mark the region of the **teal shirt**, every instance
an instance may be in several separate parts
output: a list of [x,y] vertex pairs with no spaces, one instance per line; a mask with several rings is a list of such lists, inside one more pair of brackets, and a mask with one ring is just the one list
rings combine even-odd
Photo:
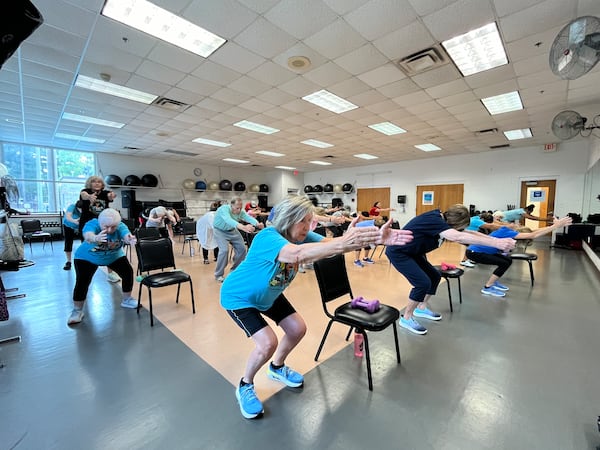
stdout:
[[[273,227],[267,227],[258,233],[254,238],[245,260],[233,271],[227,277],[224,281],[220,293],[222,307],[228,310],[235,310],[245,308],[256,308],[261,311],[265,311],[271,307],[278,296],[287,288],[298,272],[298,263],[285,263],[278,261],[278,255],[282,248],[291,242],[286,239]],[[318,242],[323,239],[323,236],[310,231],[303,243]]]
[[[76,250],[74,258],[77,259],[85,260],[99,266],[105,266],[110,264],[120,258],[126,256],[123,247],[123,239],[131,233],[124,223],[120,222],[114,233],[107,234],[107,242],[99,243],[91,243],[84,241]],[[85,224],[82,231],[84,235],[88,232],[92,232],[98,234],[103,230],[99,223],[98,219],[92,219]]]
[[[72,213],[71,214],[72,218],[74,219],[78,219],[82,216],[81,215],[80,211],[76,208],[75,204],[71,204],[66,208],[66,212]],[[63,217],[63,224],[66,226],[75,230],[78,230],[79,224],[68,220],[66,213]]]
[[213,225],[214,228],[224,231],[230,231],[236,229],[238,224],[242,221],[249,223],[255,226],[258,225],[258,221],[246,213],[243,208],[241,210],[239,214],[233,214],[231,206],[232,205],[226,204],[218,208],[215,214]]

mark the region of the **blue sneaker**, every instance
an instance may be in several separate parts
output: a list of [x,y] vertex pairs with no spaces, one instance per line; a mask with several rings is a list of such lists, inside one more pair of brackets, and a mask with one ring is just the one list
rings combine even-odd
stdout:
[[354,263],[355,266],[360,267],[364,267],[363,263],[359,260],[355,260]]
[[404,328],[416,334],[423,335],[427,333],[427,329],[414,319],[415,318],[407,319],[403,318],[405,317],[401,317],[399,321],[400,327]]
[[497,281],[495,281],[493,285],[497,290],[504,291],[508,291],[509,289],[510,288],[502,284]]
[[247,384],[243,386],[239,386],[236,390],[236,395],[240,408],[241,413],[244,418],[250,419],[255,418],[264,412],[263,405],[257,397],[254,388],[254,384]]
[[438,321],[442,319],[442,315],[438,313],[431,310],[427,308],[423,309],[421,309],[417,307],[413,312],[413,316],[420,317],[418,318],[423,318],[435,321]]
[[283,383],[290,387],[301,387],[304,381],[304,377],[299,373],[288,367],[284,365],[284,366],[278,369],[273,368],[272,364],[269,364],[267,374],[269,378]]
[[374,262],[371,258],[367,257],[368,258],[363,258],[362,262],[365,263],[370,264],[374,264]]
[[487,287],[485,286],[481,289],[481,293],[487,295],[498,297],[504,297],[506,294],[500,290],[499,290],[494,286]]

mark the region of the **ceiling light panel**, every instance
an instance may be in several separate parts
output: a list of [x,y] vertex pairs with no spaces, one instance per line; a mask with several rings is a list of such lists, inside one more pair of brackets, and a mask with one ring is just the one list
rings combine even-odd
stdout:
[[354,157],[367,160],[378,159],[378,157],[376,156],[364,153],[360,154],[357,154],[353,155]]
[[275,166],[276,169],[291,170],[296,170],[296,168],[295,167],[283,166]]
[[358,108],[358,106],[332,93],[325,90],[321,90],[303,97],[302,99],[323,108],[333,112],[339,114]]
[[146,104],[150,104],[159,97],[158,96],[122,86],[113,83],[107,82],[82,75],[78,75],[75,84],[75,86],[111,95]]
[[525,128],[527,129],[518,129],[505,131],[504,134],[508,140],[517,140],[521,139],[530,138],[532,137],[532,133],[530,128]]
[[233,124],[234,126],[242,128],[264,134],[273,134],[281,130],[263,125],[245,120]]
[[313,139],[308,139],[310,140],[301,141],[301,143],[319,148],[327,148],[332,147],[335,145]]
[[368,125],[369,129],[370,128],[386,135],[393,135],[405,133],[407,131],[399,127],[390,122],[383,122],[378,124]]
[[101,139],[87,137],[61,133],[56,133],[54,136],[57,138],[59,138],[71,140],[75,140],[83,142],[95,143],[102,144],[106,142],[105,140]]
[[442,42],[443,46],[461,72],[464,77],[497,67],[509,63],[495,21],[482,27],[469,32],[446,41]]
[[485,98],[481,99],[482,102],[490,114],[494,115],[523,109],[523,105],[518,91],[513,91],[513,92]]
[[219,147],[228,147],[232,145],[229,143],[207,139],[201,138],[197,138],[192,140],[192,142]]
[[415,145],[415,147],[421,150],[426,152],[439,151],[441,150],[441,148],[435,145],[430,143],[425,143],[427,144],[423,144]]
[[259,150],[261,151],[256,151],[255,153],[268,156],[277,157],[285,156],[285,155],[280,153],[269,151],[263,150]]
[[246,160],[242,160],[233,158],[224,158],[223,161],[232,162],[236,163],[245,164],[249,163],[250,162]]
[[145,0],[107,0],[102,11],[103,15],[115,20],[198,55],[206,58],[226,42],[226,40],[180,17]]
[[68,120],[96,125],[105,126],[115,128],[121,128],[125,126],[125,124],[96,118],[85,116],[69,113],[63,113],[62,119]]
[[312,161],[309,161],[309,163],[317,165],[328,166],[328,165],[332,165],[332,163],[316,160]]

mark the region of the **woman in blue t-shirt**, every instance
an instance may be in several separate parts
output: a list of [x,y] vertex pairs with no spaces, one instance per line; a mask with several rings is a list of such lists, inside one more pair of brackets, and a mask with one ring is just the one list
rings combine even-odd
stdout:
[[439,272],[428,262],[426,254],[438,247],[443,239],[458,242],[462,244],[478,244],[489,245],[504,251],[514,248],[515,241],[509,238],[503,239],[496,239],[483,234],[462,231],[470,224],[469,210],[463,205],[454,205],[442,214],[438,209],[426,212],[414,218],[402,228],[413,232],[413,241],[403,246],[387,246],[386,255],[394,267],[407,278],[413,287],[409,295],[409,299],[403,315],[399,321],[400,326],[416,334],[422,335],[427,333],[427,329],[412,317],[414,316],[435,321],[441,320],[441,315],[429,308],[428,301],[431,296],[435,294],[441,278]]
[[76,279],[73,295],[74,308],[68,320],[69,325],[80,323],[84,317],[83,306],[93,277],[99,266],[106,266],[118,274],[122,280],[122,289],[123,295],[121,306],[130,309],[137,308],[138,301],[131,296],[133,284],[133,270],[123,250],[123,243],[134,245],[137,239],[132,235],[127,227],[121,220],[121,216],[115,209],[107,208],[100,213],[97,219],[93,219],[87,222],[83,229],[83,242],[76,250],[74,260]]
[[[497,248],[481,245],[470,245],[467,249],[466,256],[477,263],[497,266],[496,268],[481,290],[482,294],[500,297],[504,297],[509,288],[498,281],[512,264],[512,260],[509,255],[501,253]],[[554,223],[550,226],[542,228],[529,232],[522,232],[506,227],[502,227],[492,232],[489,236],[499,238],[511,238],[517,240],[531,240],[551,232],[555,229],[569,225],[572,221],[571,217],[567,216],[560,219],[554,219]]]
[[[326,238],[310,230],[314,217],[314,207],[310,199],[302,196],[290,196],[276,205],[271,227],[265,228],[256,235],[246,257],[234,271],[225,279],[221,289],[221,305],[238,325],[254,342],[255,347],[250,354],[244,374],[236,390],[236,394],[243,417],[250,419],[259,416],[263,411],[263,407],[254,390],[254,378],[259,369],[273,356],[267,372],[268,377],[292,387],[303,386],[304,376],[285,365],[285,359],[305,335],[307,325],[283,294],[298,272],[299,264],[358,249],[373,244],[401,245],[411,240],[411,232],[390,229],[391,222],[380,229],[374,226],[357,228],[353,222],[344,235],[336,238]],[[279,344],[275,333],[263,316],[272,319],[285,333]]]

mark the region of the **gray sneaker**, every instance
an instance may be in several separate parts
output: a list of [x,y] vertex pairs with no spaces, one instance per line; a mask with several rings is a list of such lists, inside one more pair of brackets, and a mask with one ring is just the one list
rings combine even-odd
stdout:
[[82,309],[73,309],[68,319],[68,325],[76,324],[81,322],[82,321],[84,317],[84,313]]
[[136,309],[138,305],[138,300],[132,297],[128,297],[124,299],[123,299],[121,303],[121,307],[131,309]]

